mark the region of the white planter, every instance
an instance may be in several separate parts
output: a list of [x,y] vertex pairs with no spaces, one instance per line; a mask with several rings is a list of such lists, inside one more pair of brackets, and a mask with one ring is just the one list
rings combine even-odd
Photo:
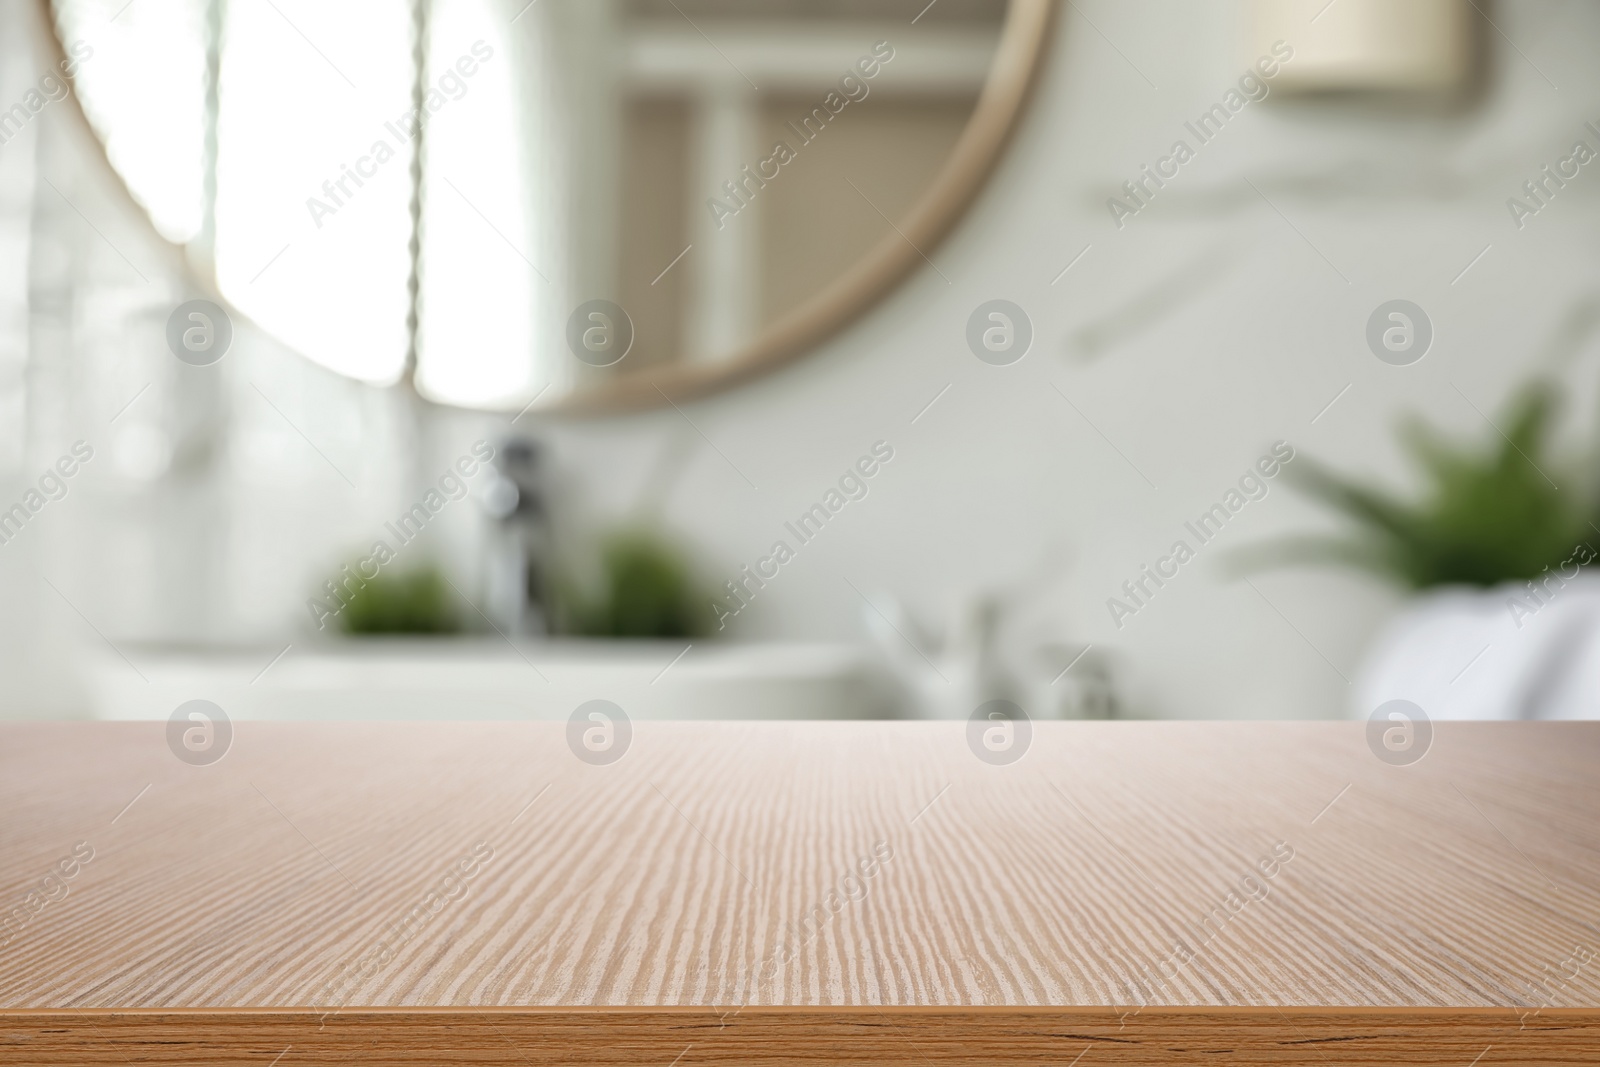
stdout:
[[1352,687],[1354,717],[1365,718],[1386,699],[1409,699],[1433,719],[1498,720],[1533,719],[1586,719],[1600,717],[1600,575],[1582,572],[1562,585],[1553,577],[1535,599],[1524,582],[1483,589],[1448,587],[1421,595],[1383,630],[1368,651]]

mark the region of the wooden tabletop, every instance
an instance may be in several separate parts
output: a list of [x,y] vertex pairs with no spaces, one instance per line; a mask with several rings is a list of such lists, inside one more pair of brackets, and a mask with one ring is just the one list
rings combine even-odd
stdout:
[[1600,1045],[1600,724],[1437,724],[1426,756],[1401,767],[1378,758],[1361,723],[1036,723],[1022,757],[1002,766],[958,723],[634,723],[622,758],[603,764],[564,723],[237,723],[222,759],[184,762],[165,722],[0,725],[0,1063],[341,1063],[782,1063],[876,1060],[892,1063],[1256,1063],[1597,1063]]

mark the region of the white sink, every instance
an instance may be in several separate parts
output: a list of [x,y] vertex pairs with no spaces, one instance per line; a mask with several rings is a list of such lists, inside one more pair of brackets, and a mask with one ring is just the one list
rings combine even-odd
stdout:
[[116,655],[98,659],[89,673],[91,712],[96,719],[166,719],[178,705],[197,698],[215,702],[233,719],[292,720],[385,719],[563,719],[587,699],[610,699],[634,719],[888,718],[897,712],[893,691],[868,648],[829,644],[691,644],[680,642],[526,642],[513,646],[502,640],[401,638],[294,645],[274,663],[282,646],[220,650],[170,647],[123,648],[139,673]]

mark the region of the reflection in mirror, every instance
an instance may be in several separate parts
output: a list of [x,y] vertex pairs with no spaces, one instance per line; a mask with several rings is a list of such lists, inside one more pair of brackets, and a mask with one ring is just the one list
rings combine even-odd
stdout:
[[353,378],[385,384],[411,375],[423,394],[451,404],[508,408],[599,391],[641,371],[736,362],[775,324],[798,314],[884,240],[905,240],[900,226],[946,164],[988,78],[1008,5],[1002,0],[760,0],[370,0],[358,7],[299,0],[183,0],[122,6],[122,0],[52,0],[63,48],[82,41],[94,54],[77,72],[79,95],[112,163],[165,237],[187,246],[191,264],[246,316],[309,358]]

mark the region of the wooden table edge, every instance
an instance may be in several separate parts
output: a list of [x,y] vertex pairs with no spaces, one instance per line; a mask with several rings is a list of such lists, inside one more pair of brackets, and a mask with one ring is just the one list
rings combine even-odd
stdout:
[[109,1067],[120,1064],[235,1065],[280,1063],[279,1067],[330,1067],[357,1062],[375,1067],[413,1067],[420,1062],[472,1063],[508,1067],[551,1067],[576,1064],[604,1067],[874,1063],[876,1067],[974,1067],[1013,1063],[1064,1066],[1092,1053],[1084,1067],[1235,1063],[1311,1067],[1364,1067],[1398,1063],[1423,1067],[1491,1067],[1502,1062],[1543,1067],[1575,1067],[1600,1061],[1600,1007],[1529,1009],[1490,1007],[1184,1006],[1116,1009],[1088,1006],[759,1005],[740,1008],[707,1006],[617,1006],[369,1007],[322,1013],[308,1008],[33,1008],[0,1010],[0,1061],[11,1067]]
[[1496,1006],[1186,1005],[1117,1006],[1107,1005],[849,1005],[597,1005],[359,1006],[331,1009],[313,1006],[87,1007],[63,1006],[0,1008],[0,1020],[54,1017],[179,1017],[209,1018],[221,1016],[389,1017],[496,1016],[530,1015],[547,1017],[604,1015],[617,1017],[776,1016],[836,1016],[901,1014],[910,1017],[993,1017],[1026,1015],[1118,1019],[1162,1017],[1281,1017],[1460,1018],[1483,1022],[1493,1019],[1516,1021],[1525,1014],[1540,1019],[1600,1019],[1600,1005],[1550,1008]]

